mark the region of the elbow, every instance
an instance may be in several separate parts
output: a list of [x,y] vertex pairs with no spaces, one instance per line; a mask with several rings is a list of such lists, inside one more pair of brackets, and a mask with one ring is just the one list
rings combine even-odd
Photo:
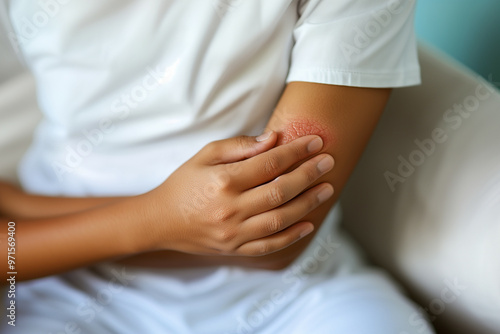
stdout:
[[277,130],[278,134],[278,145],[282,145],[290,142],[300,137],[308,135],[317,135],[321,137],[324,143],[324,147],[326,148],[332,145],[334,141],[332,129],[328,128],[325,124],[317,120],[313,120],[302,118],[297,119],[289,120],[282,128]]

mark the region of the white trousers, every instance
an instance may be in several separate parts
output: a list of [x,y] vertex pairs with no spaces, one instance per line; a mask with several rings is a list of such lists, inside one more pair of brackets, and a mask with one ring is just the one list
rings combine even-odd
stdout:
[[223,267],[208,269],[159,269],[149,270],[106,264],[73,271],[65,274],[17,284],[17,310],[16,327],[9,326],[2,321],[1,333],[46,334],[88,333],[153,334],[158,333],[247,334],[251,333],[274,334],[284,333],[309,334],[337,333],[348,334],[413,334],[434,333],[418,309],[401,292],[393,281],[382,271],[370,269],[363,264],[357,250],[347,237],[338,232],[328,234],[333,224],[324,224],[307,250],[289,267],[281,271],[250,270],[233,267]]

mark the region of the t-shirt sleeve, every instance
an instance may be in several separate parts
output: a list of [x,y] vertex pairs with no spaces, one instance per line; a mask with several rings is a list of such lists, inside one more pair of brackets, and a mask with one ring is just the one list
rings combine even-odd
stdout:
[[420,83],[420,70],[417,53],[417,44],[414,29],[415,0],[300,0],[298,6],[299,17],[294,30],[294,42],[287,82],[302,81],[349,86],[378,88],[387,87],[398,87],[416,85]]

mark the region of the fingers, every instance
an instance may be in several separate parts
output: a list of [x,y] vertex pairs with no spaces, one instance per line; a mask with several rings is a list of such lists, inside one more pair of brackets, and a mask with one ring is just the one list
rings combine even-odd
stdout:
[[236,162],[253,157],[272,148],[276,142],[277,138],[277,134],[272,131],[268,131],[257,137],[249,136],[241,136],[212,142],[208,144],[200,151],[201,157],[204,163],[212,165]]
[[285,248],[298,241],[310,233],[314,230],[314,225],[309,222],[301,222],[293,225],[281,232],[259,239],[248,242],[238,247],[237,252],[239,254],[247,256],[261,256],[276,252]]
[[237,163],[238,170],[243,177],[239,178],[239,184],[238,185],[240,189],[250,189],[262,184],[266,183],[276,178],[282,174],[295,164],[319,152],[323,146],[323,142],[320,136],[313,135],[309,135],[297,139],[292,142],[285,145],[279,146],[261,154],[255,156],[247,160],[243,161]]
[[322,176],[329,172],[334,167],[334,158],[326,154],[321,154],[305,162],[291,172],[285,174],[270,182],[247,191],[241,195],[241,203],[251,203],[247,206],[251,208],[252,215],[270,210],[279,206],[289,201],[301,193]]
[[306,215],[328,200],[334,193],[333,187],[327,183],[322,183],[309,190],[285,204],[273,210],[265,212],[247,219],[242,225],[240,230],[240,234],[245,236],[246,240],[255,240],[278,233],[286,229],[302,219]]

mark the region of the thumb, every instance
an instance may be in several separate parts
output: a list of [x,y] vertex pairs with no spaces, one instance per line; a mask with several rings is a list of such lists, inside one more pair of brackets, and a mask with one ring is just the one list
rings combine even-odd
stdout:
[[277,135],[274,131],[268,130],[259,136],[240,136],[213,142],[204,147],[203,152],[203,160],[210,164],[232,163],[250,158],[273,148],[277,140]]

